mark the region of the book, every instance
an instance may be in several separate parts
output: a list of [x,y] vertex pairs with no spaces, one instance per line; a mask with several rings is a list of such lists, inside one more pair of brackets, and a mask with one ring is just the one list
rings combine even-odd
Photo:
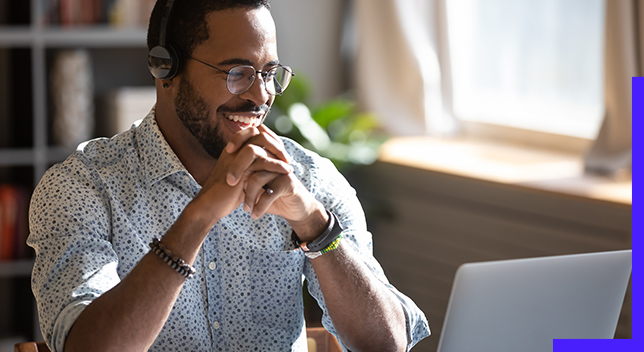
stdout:
[[26,243],[29,232],[29,227],[28,216],[30,195],[28,190],[23,187],[16,187],[15,195],[16,195],[15,203],[17,211],[15,227],[13,235],[14,237],[12,259],[21,259],[30,257],[31,250]]
[[60,25],[65,27],[98,24],[108,24],[113,26],[134,27],[146,27],[148,22],[149,17],[156,0],[40,0],[42,12],[41,22],[48,25]]
[[28,193],[26,189],[19,186],[8,184],[0,184],[0,261],[5,261],[19,259],[28,257],[29,253],[26,241],[28,234]]
[[15,188],[9,185],[0,185],[0,261],[4,261],[13,259],[14,237],[16,231],[17,215]]

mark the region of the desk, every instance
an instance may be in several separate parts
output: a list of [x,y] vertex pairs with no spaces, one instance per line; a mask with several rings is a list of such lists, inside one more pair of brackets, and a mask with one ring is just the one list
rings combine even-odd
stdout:
[[[554,154],[555,160],[536,152],[529,161],[520,153],[495,149],[493,144],[487,149],[475,144],[442,143],[427,141],[394,141],[386,145],[379,161],[372,165],[360,168],[349,174],[349,179],[356,188],[366,211],[370,229],[374,237],[374,252],[392,283],[416,302],[429,318],[432,336],[419,344],[413,351],[435,351],[438,341],[454,275],[458,266],[466,262],[578,253],[631,248],[631,219],[630,180],[602,186],[601,182],[579,183],[578,189],[563,187],[571,177],[579,177],[580,163],[569,156]],[[618,337],[629,337],[631,328],[630,288],[616,333]],[[537,164],[553,166],[564,163],[559,175],[539,181]],[[413,153],[402,143],[428,143]],[[456,163],[450,154],[466,154],[468,162]],[[488,168],[480,166],[486,159],[491,160]],[[597,192],[603,187],[608,187],[610,192]]]

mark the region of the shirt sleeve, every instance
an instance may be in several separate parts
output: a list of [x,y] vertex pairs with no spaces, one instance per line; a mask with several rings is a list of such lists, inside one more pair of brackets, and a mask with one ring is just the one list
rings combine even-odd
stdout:
[[38,305],[40,326],[47,343],[55,351],[63,351],[66,337],[72,326],[85,307],[102,294],[116,285],[120,280],[117,271],[117,257],[109,241],[110,235],[110,222],[107,201],[102,195],[104,188],[100,183],[98,173],[73,155],[64,162],[53,167],[45,174],[36,188],[32,197],[29,214],[30,232],[27,244],[35,249],[36,255],[32,276],[32,289]]
[[[365,216],[355,191],[330,161],[309,152],[308,159],[304,164],[301,177],[307,179],[304,183],[310,185],[310,190],[326,209],[336,214],[343,227],[343,241],[347,241],[358,254],[363,261],[380,281],[391,290],[400,301],[405,314],[408,346],[407,350],[411,349],[416,343],[430,334],[429,326],[425,315],[411,299],[397,290],[387,279],[382,268],[373,255],[372,242],[372,235],[367,229]],[[337,333],[328,314],[322,293],[310,260],[305,260],[304,273],[308,283],[308,290],[318,303],[323,312],[322,322],[327,330],[337,337]]]

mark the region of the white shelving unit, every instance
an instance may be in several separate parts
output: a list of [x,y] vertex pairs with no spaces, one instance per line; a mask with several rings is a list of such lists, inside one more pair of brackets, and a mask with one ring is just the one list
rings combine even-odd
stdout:
[[3,278],[19,276],[29,276],[33,267],[33,260],[15,260],[17,261],[4,262],[0,262],[0,278]]
[[[31,143],[17,143],[7,146],[3,143],[0,148],[0,183],[18,183],[33,188],[51,165],[64,159],[71,153],[73,148],[57,146],[50,139],[51,119],[48,98],[48,66],[56,50],[80,48],[87,49],[92,60],[96,96],[124,86],[153,86],[153,81],[146,68],[146,28],[118,28],[103,24],[75,27],[47,26],[40,20],[43,16],[42,0],[30,0],[22,5],[20,16],[29,18],[28,23],[8,24],[8,19],[16,14],[6,13],[0,17],[0,51],[8,52],[21,51],[29,60],[30,72],[17,72],[12,61],[8,72],[30,78],[30,98],[25,92],[21,94],[9,92],[10,103],[30,101],[32,109],[29,122],[23,125],[20,136],[25,140],[31,139]],[[25,292],[30,292],[29,282],[33,261],[27,259],[10,262],[0,262],[0,309],[0,340],[9,336],[25,336],[30,339],[42,339],[37,327],[37,315],[33,312],[33,331],[12,331],[14,323],[10,320],[28,313],[16,307],[18,296]],[[8,115],[5,119],[0,118],[0,131],[12,126],[2,126],[3,121],[15,121],[24,117]],[[13,174],[16,169],[18,176],[5,177]],[[26,125],[31,131],[23,132]]]
[[[31,50],[33,115],[33,147],[26,149],[0,149],[0,167],[21,166],[30,165],[34,167],[34,185],[52,163],[61,161],[61,155],[68,155],[71,150],[49,145],[48,141],[47,90],[47,50],[70,48],[80,48],[99,49],[103,48],[138,49],[145,49],[146,30],[142,28],[132,29],[117,29],[104,25],[72,28],[50,27],[43,26],[37,19],[42,17],[39,8],[39,1],[31,0],[32,14],[32,26],[0,26],[0,48],[23,48]],[[151,80],[146,83],[151,84]]]

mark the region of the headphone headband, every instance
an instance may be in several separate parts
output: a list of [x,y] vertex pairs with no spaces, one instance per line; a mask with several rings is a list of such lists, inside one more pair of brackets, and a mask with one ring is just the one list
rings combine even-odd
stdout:
[[166,3],[161,22],[161,30],[159,38],[159,44],[157,45],[163,46],[167,45],[166,44],[166,37],[167,29],[171,12],[174,5],[174,0],[167,0]]

